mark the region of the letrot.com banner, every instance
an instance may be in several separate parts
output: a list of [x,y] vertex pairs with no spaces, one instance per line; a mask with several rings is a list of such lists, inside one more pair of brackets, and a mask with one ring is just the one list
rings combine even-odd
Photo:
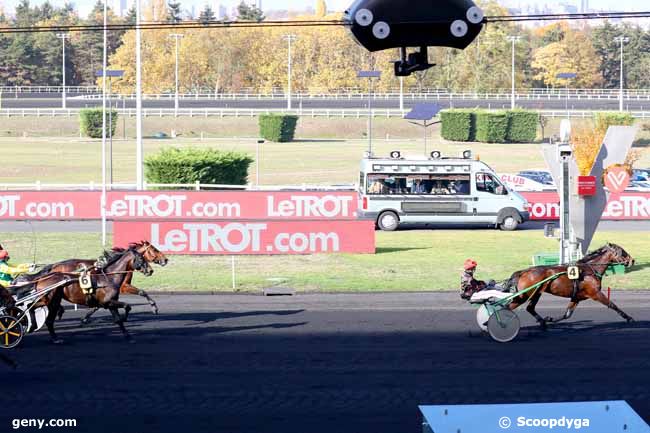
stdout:
[[338,253],[375,253],[375,234],[374,221],[273,221],[259,222],[255,221],[219,222],[129,222],[119,221],[114,223],[114,245],[125,246],[135,239],[148,239],[166,254],[229,255],[275,255]]
[[[258,220],[290,219],[295,220],[319,220],[323,219],[352,220],[356,219],[357,194],[352,192],[213,192],[201,191],[175,192],[148,191],[146,192],[108,192],[107,197],[107,219],[112,220],[151,220],[171,218],[189,220],[219,219]],[[27,219],[36,220],[92,220],[101,218],[100,198],[102,193],[95,191],[19,191],[0,193],[0,219],[5,220]]]
[[[603,220],[650,220],[650,193],[639,193],[630,192],[617,195],[613,195],[608,203],[603,215]],[[536,220],[559,220],[560,210],[559,198],[556,192],[522,192],[521,194],[527,199],[530,204],[530,209],[531,219]]]
[[[192,191],[184,192],[149,191],[145,192],[109,192],[107,196],[107,216],[109,220],[139,220],[146,221],[162,219],[205,220],[231,219],[236,220],[355,220],[357,216],[357,194],[353,192],[223,192]],[[0,220],[97,220],[101,218],[100,205],[100,191],[17,191],[0,193]],[[612,197],[605,211],[603,220],[650,220],[650,193],[629,192]],[[523,192],[522,194],[530,203],[531,218],[535,220],[550,220],[559,218],[559,198],[555,192]]]

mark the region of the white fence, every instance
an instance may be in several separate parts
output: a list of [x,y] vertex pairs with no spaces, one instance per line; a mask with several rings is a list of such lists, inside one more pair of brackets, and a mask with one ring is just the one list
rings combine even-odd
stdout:
[[[285,89],[276,88],[265,91],[244,88],[236,92],[216,92],[212,89],[203,89],[186,91],[180,96],[185,99],[194,98],[227,99],[247,98],[252,99],[286,99]],[[620,94],[620,89],[583,89],[549,88],[533,88],[531,89],[517,89],[516,93],[522,98],[544,96],[558,97],[575,96],[598,98],[617,98]],[[454,97],[504,97],[510,98],[511,89],[493,89],[485,91],[468,91],[457,92],[449,89],[437,88],[430,89],[404,88],[404,95],[409,98]],[[309,92],[294,92],[294,96],[307,99],[318,98],[344,99],[349,98],[367,98],[366,88],[344,88],[334,91],[327,89],[314,89]],[[0,93],[62,93],[63,88],[59,86],[0,86]],[[96,86],[66,86],[66,91],[70,93],[101,93],[101,88]],[[625,97],[650,97],[650,89],[625,89]],[[379,99],[387,97],[394,98],[399,97],[400,91],[397,87],[376,95]],[[174,98],[173,90],[159,94],[144,95],[153,98]],[[125,97],[132,98],[133,94]]]
[[[144,182],[144,190],[175,190],[180,189],[200,191],[219,190],[230,190],[263,191],[274,190],[309,191],[328,191],[332,190],[349,191],[358,189],[357,185],[353,184],[327,185],[302,184],[298,185],[280,185],[264,186],[251,184],[243,185],[203,184],[198,182],[190,184],[157,184]],[[81,191],[98,191],[102,190],[102,184],[97,182],[77,183],[45,183],[38,181],[30,183],[0,183],[0,190],[11,191],[45,191],[58,190]],[[137,190],[137,184],[133,183],[115,183],[106,185],[107,190]]]
[[[561,90],[545,91],[520,91],[516,93],[516,99],[522,101],[533,101],[566,100],[567,96],[571,100],[620,100],[620,91],[603,90],[590,92],[569,89]],[[408,101],[471,100],[499,100],[510,101],[512,96],[510,92],[501,91],[485,92],[460,92],[439,91],[435,92],[404,93],[402,97]],[[180,100],[233,101],[251,100],[258,101],[286,100],[286,95],[282,93],[183,93],[178,95]],[[294,93],[291,98],[297,101],[304,100],[364,101],[368,99],[368,93]],[[631,101],[650,101],[650,90],[625,90],[624,99]],[[390,92],[388,93],[375,93],[370,96],[372,100],[400,100],[400,92]],[[176,94],[170,93],[162,94],[144,94],[142,99],[151,100],[174,100]],[[85,100],[98,100],[102,98],[102,94],[87,94],[68,99]],[[114,98],[134,100],[136,94],[113,95]]]
[[[295,114],[303,117],[348,118],[363,118],[368,116],[368,109],[299,109],[295,110],[277,109],[212,108],[180,108],[177,113],[173,108],[147,108],[142,110],[144,117],[168,117],[177,115],[181,117],[255,117],[262,114],[281,113]],[[30,116],[43,117],[77,117],[81,109],[41,108],[26,108],[24,109],[0,109],[0,117],[26,117]],[[540,112],[544,117],[557,118],[569,117],[574,118],[591,118],[595,111],[605,111],[603,110],[541,110]],[[411,110],[387,109],[372,109],[372,117],[401,118]],[[121,116],[132,117],[136,116],[136,110],[132,108],[126,109],[116,109]],[[634,111],[630,113],[635,117],[642,119],[650,119],[650,111]],[[493,107],[498,110],[502,107]]]

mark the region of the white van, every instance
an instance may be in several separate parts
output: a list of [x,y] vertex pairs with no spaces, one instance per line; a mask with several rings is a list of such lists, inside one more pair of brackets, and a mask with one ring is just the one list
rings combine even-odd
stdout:
[[520,194],[506,187],[492,169],[483,162],[471,158],[471,152],[465,151],[462,158],[442,158],[440,152],[432,152],[430,158],[403,158],[399,152],[392,152],[390,158],[367,158],[362,160],[359,187],[359,218],[375,220],[378,228],[387,231],[394,231],[403,223],[421,223],[442,224],[446,223],[475,224],[490,224],[502,230],[512,231],[529,219],[528,202]]

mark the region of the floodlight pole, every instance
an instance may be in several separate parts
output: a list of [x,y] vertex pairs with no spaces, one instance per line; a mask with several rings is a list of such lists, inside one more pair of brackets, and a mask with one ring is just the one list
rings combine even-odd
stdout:
[[136,10],[136,185],[138,190],[144,190],[143,159],[143,148],[142,125],[142,87],[141,83],[142,79],[141,62],[141,31],[140,27],[141,21],[141,11],[140,0],[135,0]]
[[170,34],[169,37],[175,39],[175,103],[174,116],[178,118],[179,102],[179,40],[185,36],[182,34]]
[[291,57],[292,52],[291,47],[292,49],[292,42],[296,41],[297,37],[298,36],[289,34],[283,37],[288,43],[288,67],[287,72],[288,76],[287,95],[287,109],[290,110],[292,109],[292,100],[291,96],[292,92],[292,55]]
[[629,38],[622,36],[615,38],[615,41],[620,43],[620,92],[619,110],[622,112],[624,111],[624,44],[629,42]]
[[55,36],[62,40],[62,109],[66,109],[66,68],[66,57],[65,44],[65,40],[70,36],[64,33],[59,33]]
[[519,36],[508,36],[508,40],[512,43],[512,71],[511,75],[512,79],[511,107],[513,110],[516,108],[516,104],[515,75],[515,44],[522,38]]

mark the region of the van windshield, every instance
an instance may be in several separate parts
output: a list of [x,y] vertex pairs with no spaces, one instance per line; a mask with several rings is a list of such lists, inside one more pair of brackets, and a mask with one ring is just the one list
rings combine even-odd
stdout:
[[373,195],[390,195],[394,194],[405,195],[470,195],[470,174],[404,175],[374,173],[368,175],[366,186],[366,194]]
[[506,191],[505,187],[497,180],[495,176],[487,173],[476,173],[476,185],[477,191],[481,192],[485,192],[496,195],[503,195]]

